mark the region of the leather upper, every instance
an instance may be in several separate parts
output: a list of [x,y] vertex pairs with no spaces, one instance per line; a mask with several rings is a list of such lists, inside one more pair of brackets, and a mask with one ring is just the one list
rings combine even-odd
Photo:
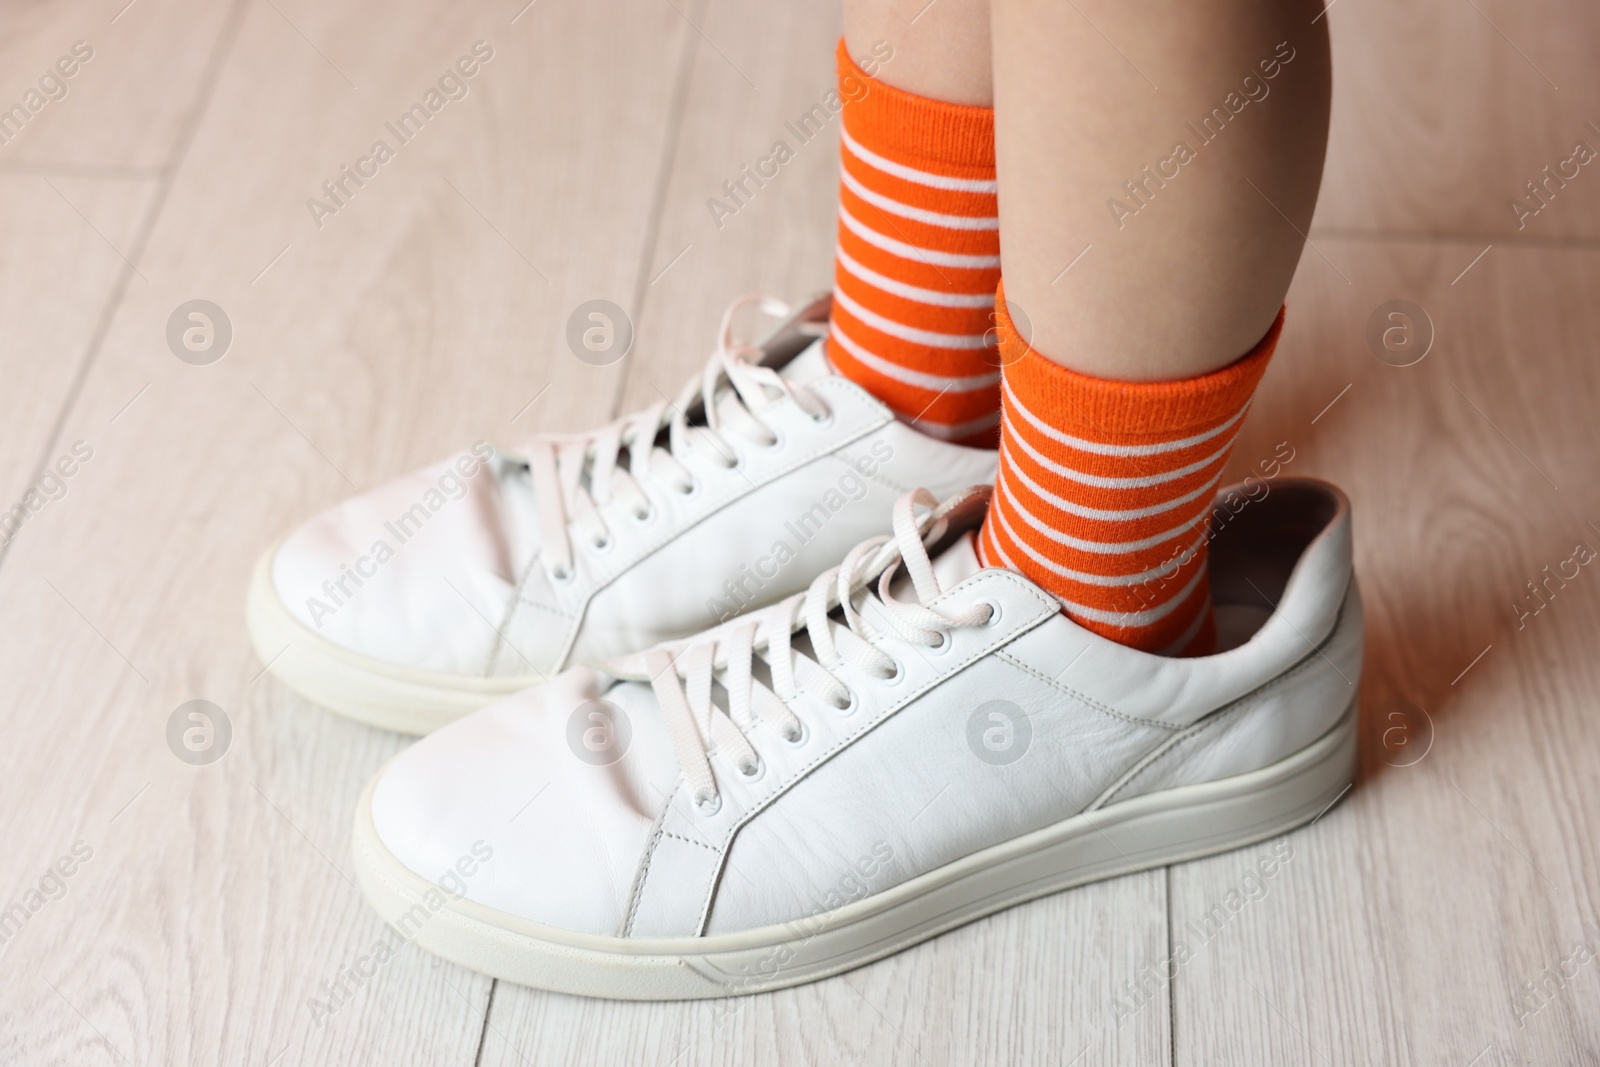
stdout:
[[[643,522],[615,501],[598,508],[612,536],[604,546],[576,538],[571,572],[561,580],[541,564],[538,509],[527,465],[514,453],[477,445],[473,450],[345,501],[292,532],[273,553],[271,578],[281,602],[312,632],[342,648],[400,666],[463,676],[546,677],[566,665],[621,654],[698,631],[727,616],[794,593],[857,541],[882,530],[889,504],[910,487],[925,484],[942,495],[992,479],[996,453],[939,442],[895,421],[887,407],[827,366],[820,341],[781,362],[779,373],[820,397],[830,414],[819,422],[782,394],[752,412],[778,435],[769,447],[728,435],[738,462],[731,470],[705,448],[678,457],[695,480],[688,495],[653,481],[644,486],[652,506]],[[826,301],[807,309],[775,336],[794,348],[795,323],[826,317]]]
[[[1239,647],[1207,658],[1167,659],[1122,648],[1074,625],[1043,590],[1011,571],[979,568],[967,533],[934,562],[945,589],[929,606],[952,614],[981,600],[997,610],[987,624],[956,628],[937,652],[902,641],[885,625],[873,642],[904,668],[891,685],[847,663],[829,667],[858,697],[845,714],[800,690],[789,704],[806,729],[794,743],[762,724],[745,732],[760,757],[759,774],[747,780],[712,747],[709,760],[720,792],[714,811],[696,805],[688,793],[649,680],[625,681],[595,670],[575,670],[450,725],[399,756],[378,782],[372,810],[380,836],[401,862],[430,878],[481,837],[496,848],[495,875],[469,886],[469,897],[518,917],[576,932],[641,938],[724,933],[798,919],[906,881],[964,856],[1106,803],[1159,789],[1247,772],[1280,760],[1330,729],[1354,699],[1361,663],[1362,612],[1350,571],[1349,505],[1333,487],[1303,479],[1283,479],[1213,547],[1214,582],[1224,603],[1242,587],[1276,605],[1266,622]],[[624,709],[633,734],[625,756],[602,773],[575,756],[565,732],[578,707],[600,697]],[[996,701],[1017,755],[984,755]],[[885,607],[868,593],[858,609],[869,620],[883,620]],[[519,804],[540,790],[537,802],[509,823]]]
[[[387,767],[375,788],[371,810],[378,833],[399,860],[432,880],[451,867],[480,839],[493,850],[494,859],[472,878],[468,896],[487,905],[569,929],[605,932],[620,926],[638,857],[678,773],[658,717],[638,705],[648,686],[607,686],[600,673],[576,667],[551,682],[468,716],[398,755]],[[568,729],[575,714],[601,695],[627,713],[631,733],[623,758],[607,766],[579,759],[569,745]]]
[[272,556],[272,581],[281,600],[312,632],[342,647],[425,670],[458,673],[481,673],[494,632],[487,620],[501,617],[514,594],[519,560],[529,554],[527,523],[519,522],[518,488],[502,461],[467,452],[357,496],[318,515],[285,538]]

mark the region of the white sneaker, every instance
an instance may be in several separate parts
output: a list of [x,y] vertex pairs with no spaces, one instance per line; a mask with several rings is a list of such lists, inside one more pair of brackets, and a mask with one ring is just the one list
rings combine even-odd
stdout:
[[[274,545],[255,567],[246,615],[257,654],[287,686],[332,710],[381,727],[422,734],[487,703],[545,680],[567,665],[631,652],[695,632],[803,589],[859,539],[883,532],[893,499],[919,484],[947,493],[993,478],[996,452],[945,443],[896,421],[890,409],[828,366],[819,339],[829,314],[826,297],[797,313],[759,347],[733,339],[731,321],[743,298],[725,314],[716,352],[678,397],[586,434],[540,437],[521,450],[495,450],[481,442],[457,457],[347,501],[318,516]],[[764,312],[789,314],[777,301],[761,301]]]
[[802,594],[708,632],[598,669],[580,668],[468,717],[399,754],[369,785],[358,808],[354,847],[360,885],[381,916],[428,951],[492,975],[543,989],[635,1000],[719,997],[804,983],[863,964],[1000,909],[1069,886],[1258,842],[1317,818],[1353,781],[1363,613],[1352,573],[1349,505],[1339,490],[1314,480],[1282,479],[1226,521],[1210,550],[1214,597],[1239,645],[1207,658],[1167,659],[1117,645],[1075,626],[1051,596],[1017,573],[979,567],[971,542],[989,493],[974,489],[919,517],[931,497],[906,495],[894,507],[894,536],[861,543]]

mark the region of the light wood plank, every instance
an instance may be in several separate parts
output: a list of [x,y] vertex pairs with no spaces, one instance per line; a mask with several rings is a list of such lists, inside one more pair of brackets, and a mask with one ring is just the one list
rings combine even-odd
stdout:
[[[683,122],[663,200],[660,229],[641,311],[641,346],[623,393],[624,411],[656,401],[660,390],[670,397],[686,375],[698,370],[713,347],[719,315],[727,302],[747,292],[767,292],[797,303],[831,287],[838,171],[837,118],[806,144],[785,126],[820,102],[834,86],[832,50],[840,35],[836,11],[770,1],[758,4],[713,3],[701,20],[707,39],[698,44]],[[786,143],[795,155],[732,216],[718,219],[706,205],[711,198],[730,204],[722,184],[742,178],[741,168],[771,154],[777,141]],[[740,325],[746,337],[771,326],[753,317]]]
[[[41,463],[56,463],[59,452],[45,453],[63,407],[116,299],[134,271],[126,257],[156,188],[150,179],[101,179],[0,172],[0,234],[9,254],[0,259],[0,322],[4,323],[4,341],[0,343],[0,374],[6,383],[0,401],[0,509],[37,504],[36,516],[53,506],[52,495],[73,489],[70,477],[37,489]],[[0,542],[13,527],[10,522],[0,527]],[[25,537],[31,516],[15,535]]]
[[[623,178],[659,169],[678,51],[658,46],[686,31],[672,10],[595,4],[496,10],[284,10],[362,89],[350,90],[270,5],[253,5],[140,266],[150,283],[131,288],[57,441],[92,440],[98,451],[79,483],[0,566],[0,673],[10,697],[1,713],[12,742],[0,752],[0,887],[17,896],[78,838],[95,855],[3,951],[15,980],[0,993],[0,1059],[34,1062],[220,1062],[472,1064],[478,1050],[491,981],[406,948],[318,1029],[305,1002],[369,951],[383,929],[350,882],[349,826],[360,787],[406,740],[341,721],[261,679],[238,616],[251,561],[279,529],[368,486],[479,437],[508,437],[527,427],[589,425],[609,412],[620,370],[584,365],[565,348],[565,316],[582,298],[634,290],[651,188]],[[453,102],[319,233],[304,201],[479,38],[496,48],[465,99]],[[183,365],[165,348],[166,321],[177,303],[200,296],[222,305],[235,327],[230,352],[210,367]],[[191,768],[167,751],[165,723],[179,703],[198,696],[223,706],[236,733],[221,763]],[[548,384],[550,392],[515,426],[509,420]],[[621,41],[608,30],[625,18],[637,32]]]
[[[1579,540],[1599,548],[1600,492],[1591,474],[1596,445],[1592,337],[1600,318],[1586,297],[1600,282],[1600,253],[1497,249],[1453,288],[1449,281],[1475,250],[1469,245],[1328,241],[1323,246],[1354,284],[1308,258],[1296,283],[1284,343],[1238,449],[1242,458],[1289,439],[1298,451],[1290,471],[1328,476],[1349,491],[1356,510],[1357,564],[1368,612],[1363,778],[1343,804],[1288,840],[1295,856],[1176,978],[1177,1061],[1195,1063],[1538,1063],[1581,1062],[1600,1045],[1599,976],[1584,967],[1549,1005],[1519,1028],[1515,1004],[1521,987],[1583,943],[1600,948],[1596,903],[1600,811],[1591,784],[1600,768],[1600,732],[1589,710],[1597,681],[1592,638],[1600,619],[1600,584],[1587,569],[1521,630],[1511,604],[1545,564],[1566,560]],[[1412,368],[1387,367],[1372,356],[1362,335],[1373,307],[1397,295],[1425,306],[1438,332],[1432,352]],[[1172,921],[1177,938],[1241,885],[1261,847],[1173,869]],[[1320,407],[1349,382],[1349,393],[1311,426]],[[1430,720],[1389,716],[1409,704],[1425,710]]]
[[8,72],[0,89],[0,107],[8,108],[36,89],[62,56],[72,57],[75,43],[84,42],[77,55],[91,54],[58,88],[47,81],[39,95],[60,97],[43,104],[14,138],[0,147],[0,170],[46,171],[59,174],[153,176],[166,165],[190,118],[216,39],[222,33],[233,4],[185,0],[96,0],[90,3],[21,5],[7,11],[7,31],[0,43],[0,69]]
[[1599,152],[1600,100],[1600,10],[1564,0],[1386,0],[1335,0],[1327,15],[1333,37],[1335,73],[1331,136],[1316,227],[1423,234],[1483,234],[1485,241],[1514,237],[1542,240],[1600,237],[1600,160],[1575,169],[1578,175],[1521,227],[1507,200],[1526,195],[1524,184],[1569,157],[1577,140]]
[[482,1064],[494,1067],[541,1061],[631,1064],[969,1064],[1155,1064],[1169,1062],[1169,1007],[1164,986],[1152,986],[1149,1000],[1122,1014],[1115,1005],[1125,983],[1140,981],[1139,967],[1165,947],[1165,879],[1160,871],[1105,882],[1017,907],[848,974],[793,989],[721,1001],[655,1004],[584,1000],[498,984]]

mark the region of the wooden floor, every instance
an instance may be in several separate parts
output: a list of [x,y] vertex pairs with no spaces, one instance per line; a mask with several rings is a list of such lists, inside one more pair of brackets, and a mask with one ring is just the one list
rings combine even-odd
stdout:
[[[1241,471],[1288,441],[1293,472],[1334,478],[1353,496],[1368,618],[1363,777],[1341,805],[1287,840],[1293,857],[1265,882],[1250,876],[1264,847],[1107,882],[1016,908],[830,982],[721,1004],[629,1005],[550,995],[487,979],[407,947],[320,1026],[306,1003],[368,951],[383,929],[351,882],[350,827],[359,788],[405,741],[328,715],[265,678],[242,628],[243,589],[255,555],[285,525],[476,439],[585,426],[668,393],[706,354],[719,306],[750,289],[802,296],[829,284],[836,157],[831,134],[803,147],[751,203],[716,227],[704,203],[828,90],[837,18],[798,0],[559,0],[339,5],[302,0],[90,0],[8,6],[0,46],[0,107],[8,107],[79,40],[94,54],[0,154],[0,502],[47,499],[0,555],[0,906],[29,912],[0,950],[0,1063],[83,1064],[1298,1064],[1600,1064],[1600,572],[1585,566],[1536,615],[1526,586],[1600,540],[1600,166],[1586,166],[1521,226],[1507,201],[1581,142],[1600,147],[1600,16],[1577,0],[1340,0],[1330,9],[1337,61],[1335,127],[1321,206],[1290,302],[1289,328],[1234,457]],[[494,52],[455,99],[319,227],[306,205],[478,40]],[[633,356],[603,369],[573,359],[562,338],[568,312],[592,297],[617,301],[638,325]],[[1421,363],[1398,368],[1375,359],[1365,337],[1375,308],[1400,298],[1425,308],[1434,341]],[[168,717],[192,698],[219,704],[233,733],[220,762],[191,767],[167,747]],[[194,298],[223,308],[233,337],[221,361],[190,366],[168,349],[168,316]]]

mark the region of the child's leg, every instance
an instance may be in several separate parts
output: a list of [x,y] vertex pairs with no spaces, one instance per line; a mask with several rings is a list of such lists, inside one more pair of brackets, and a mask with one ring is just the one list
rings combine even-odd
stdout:
[[1230,0],[1208,5],[1152,0],[1131,6],[1100,0],[993,0],[994,76],[1004,271],[1001,317],[1004,417],[996,498],[980,544],[985,561],[1018,569],[1061,597],[1067,615],[1110,638],[1154,652],[1204,653],[1214,641],[1206,563],[1207,517],[1227,454],[1276,339],[1279,313],[1315,203],[1326,140],[1330,84],[1327,34],[1314,0]]
[[940,0],[930,5],[924,0],[844,0],[843,15],[846,46],[852,56],[870,55],[874,44],[885,41],[893,50],[893,60],[883,65],[876,77],[883,83],[920,97],[961,105],[992,108],[993,92],[991,69],[990,16],[989,0]]
[[[1327,137],[1330,85],[1329,45],[1320,0],[1225,0],[1203,4],[1172,0],[1072,0],[993,0],[994,78],[1006,297],[1030,317],[1033,345],[1053,361],[1096,377],[1133,381],[1168,380],[1196,376],[1235,361],[1261,339],[1276,316],[1299,258],[1318,192]],[[1063,277],[1060,272],[1088,245],[1090,251]]]
[[833,311],[827,355],[838,370],[877,396],[915,428],[947,440],[993,447],[998,419],[998,361],[993,342],[993,300],[999,273],[999,220],[995,202],[993,114],[989,107],[988,11],[985,0],[941,0],[916,19],[881,0],[851,0],[845,4],[846,37],[839,54],[840,95],[843,99],[840,208]]

